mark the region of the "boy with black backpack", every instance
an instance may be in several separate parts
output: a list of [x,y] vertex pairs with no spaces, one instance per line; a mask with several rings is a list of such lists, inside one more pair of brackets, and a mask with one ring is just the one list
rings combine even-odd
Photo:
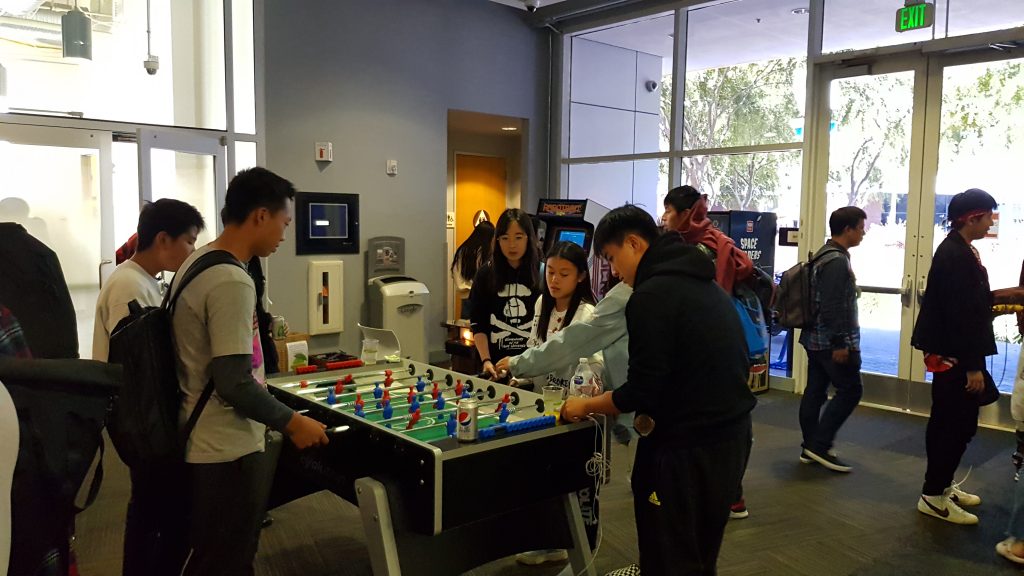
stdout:
[[[93,341],[93,359],[106,362],[109,356],[111,335],[122,320],[129,316],[129,306],[133,301],[142,306],[160,306],[162,298],[158,275],[165,271],[176,272],[194,251],[198,234],[204,229],[205,223],[198,210],[187,203],[172,199],[161,199],[144,206],[140,214],[137,228],[138,248],[133,256],[119,265],[104,284],[97,299]],[[173,481],[162,467],[134,463],[130,470],[132,488],[126,520],[123,563],[123,576],[175,575],[179,573],[186,552],[184,528],[175,519],[180,518],[174,499],[168,496],[171,491],[180,491],[182,487],[167,484]]]
[[[216,265],[201,273],[182,291],[173,312],[172,325],[178,360],[178,379],[184,396],[179,421],[184,424],[197,411],[202,410],[186,444],[185,455],[190,493],[189,557],[182,573],[187,576],[210,575],[224,576],[251,575],[269,488],[265,479],[264,436],[267,427],[283,432],[300,449],[328,443],[324,425],[289,409],[269,394],[264,379],[264,366],[256,320],[256,294],[253,281],[242,265],[254,256],[267,257],[277,249],[290,222],[295,189],[290,182],[263,168],[251,168],[236,175],[229,185],[221,214],[224,230],[218,238],[192,255],[182,269],[210,253],[222,251],[234,256],[234,265]],[[214,390],[205,408],[200,405],[209,381]]]
[[[849,249],[860,244],[865,234],[866,213],[858,207],[850,206],[838,209],[831,214],[829,221],[832,238],[811,258],[810,277],[811,316],[799,339],[808,354],[808,376],[799,414],[803,440],[800,461],[804,463],[816,462],[833,471],[850,472],[853,468],[839,459],[832,447],[837,432],[856,407],[862,395],[859,316],[857,302],[859,293],[850,261]],[[828,401],[827,394],[830,383],[836,390],[834,397]]]

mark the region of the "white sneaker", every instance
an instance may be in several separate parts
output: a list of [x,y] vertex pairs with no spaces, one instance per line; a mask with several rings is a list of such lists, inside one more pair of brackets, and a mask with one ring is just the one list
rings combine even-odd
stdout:
[[917,506],[919,512],[956,524],[967,525],[976,525],[979,521],[977,516],[965,511],[952,501],[946,496],[928,496],[922,495],[919,499]]
[[996,550],[999,555],[1017,564],[1024,564],[1024,557],[1016,556],[1012,551],[1012,547],[1016,540],[1015,538],[1011,537],[1003,541],[999,542],[996,546]]
[[568,559],[568,555],[566,549],[554,549],[550,550],[540,550],[521,553],[516,555],[516,561],[521,564],[528,565],[538,565],[550,562],[556,562],[563,561]]
[[950,500],[960,506],[976,506],[981,504],[981,499],[979,496],[965,492],[959,488],[960,483],[953,483],[944,493]]

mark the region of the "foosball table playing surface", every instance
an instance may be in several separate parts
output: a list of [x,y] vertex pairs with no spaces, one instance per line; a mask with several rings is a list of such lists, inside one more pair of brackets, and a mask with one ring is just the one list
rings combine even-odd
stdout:
[[[587,464],[604,443],[593,422],[557,424],[554,406],[546,406],[540,394],[413,361],[277,376],[267,381],[273,395],[289,406],[327,425],[331,442],[324,447],[298,452],[287,440],[283,443],[270,504],[276,506],[324,488],[359,506],[375,576],[403,574],[451,576],[505,556],[534,549],[566,548],[571,559],[566,574],[594,574],[576,492],[595,489],[595,478],[588,474]],[[462,409],[476,403],[476,411]]]

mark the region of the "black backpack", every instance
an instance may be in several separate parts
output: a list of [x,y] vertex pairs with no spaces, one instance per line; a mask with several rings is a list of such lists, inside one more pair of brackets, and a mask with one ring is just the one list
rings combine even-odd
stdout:
[[828,254],[840,254],[840,250],[833,248],[827,248],[809,258],[807,262],[799,262],[783,273],[772,304],[772,311],[776,322],[783,327],[791,329],[797,328],[802,329],[811,328],[817,315],[812,290],[812,278],[814,266]]
[[123,385],[115,401],[107,426],[110,437],[119,456],[130,468],[143,464],[180,461],[188,438],[213,391],[213,380],[207,383],[184,429],[179,430],[178,418],[182,397],[177,376],[177,364],[172,327],[174,307],[178,297],[191,281],[204,271],[216,265],[227,264],[242,267],[234,256],[224,250],[215,250],[201,256],[182,274],[177,275],[165,295],[161,306],[142,308],[136,300],[129,304],[129,315],[118,323],[110,338],[110,361],[123,366]]

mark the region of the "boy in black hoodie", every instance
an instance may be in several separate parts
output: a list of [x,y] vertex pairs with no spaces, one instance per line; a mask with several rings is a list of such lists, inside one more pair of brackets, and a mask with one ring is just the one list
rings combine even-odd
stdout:
[[730,508],[741,479],[751,443],[750,413],[756,402],[747,385],[747,349],[741,325],[729,296],[714,283],[715,267],[699,250],[685,245],[677,233],[660,236],[652,217],[637,206],[626,205],[611,211],[599,222],[594,239],[594,248],[608,260],[615,274],[635,289],[625,311],[629,338],[629,363],[627,381],[618,389],[593,398],[571,398],[563,405],[562,420],[577,422],[591,413],[612,414],[636,411],[635,426],[640,435],[632,479],[640,558],[640,573],[645,576],[713,574]]

